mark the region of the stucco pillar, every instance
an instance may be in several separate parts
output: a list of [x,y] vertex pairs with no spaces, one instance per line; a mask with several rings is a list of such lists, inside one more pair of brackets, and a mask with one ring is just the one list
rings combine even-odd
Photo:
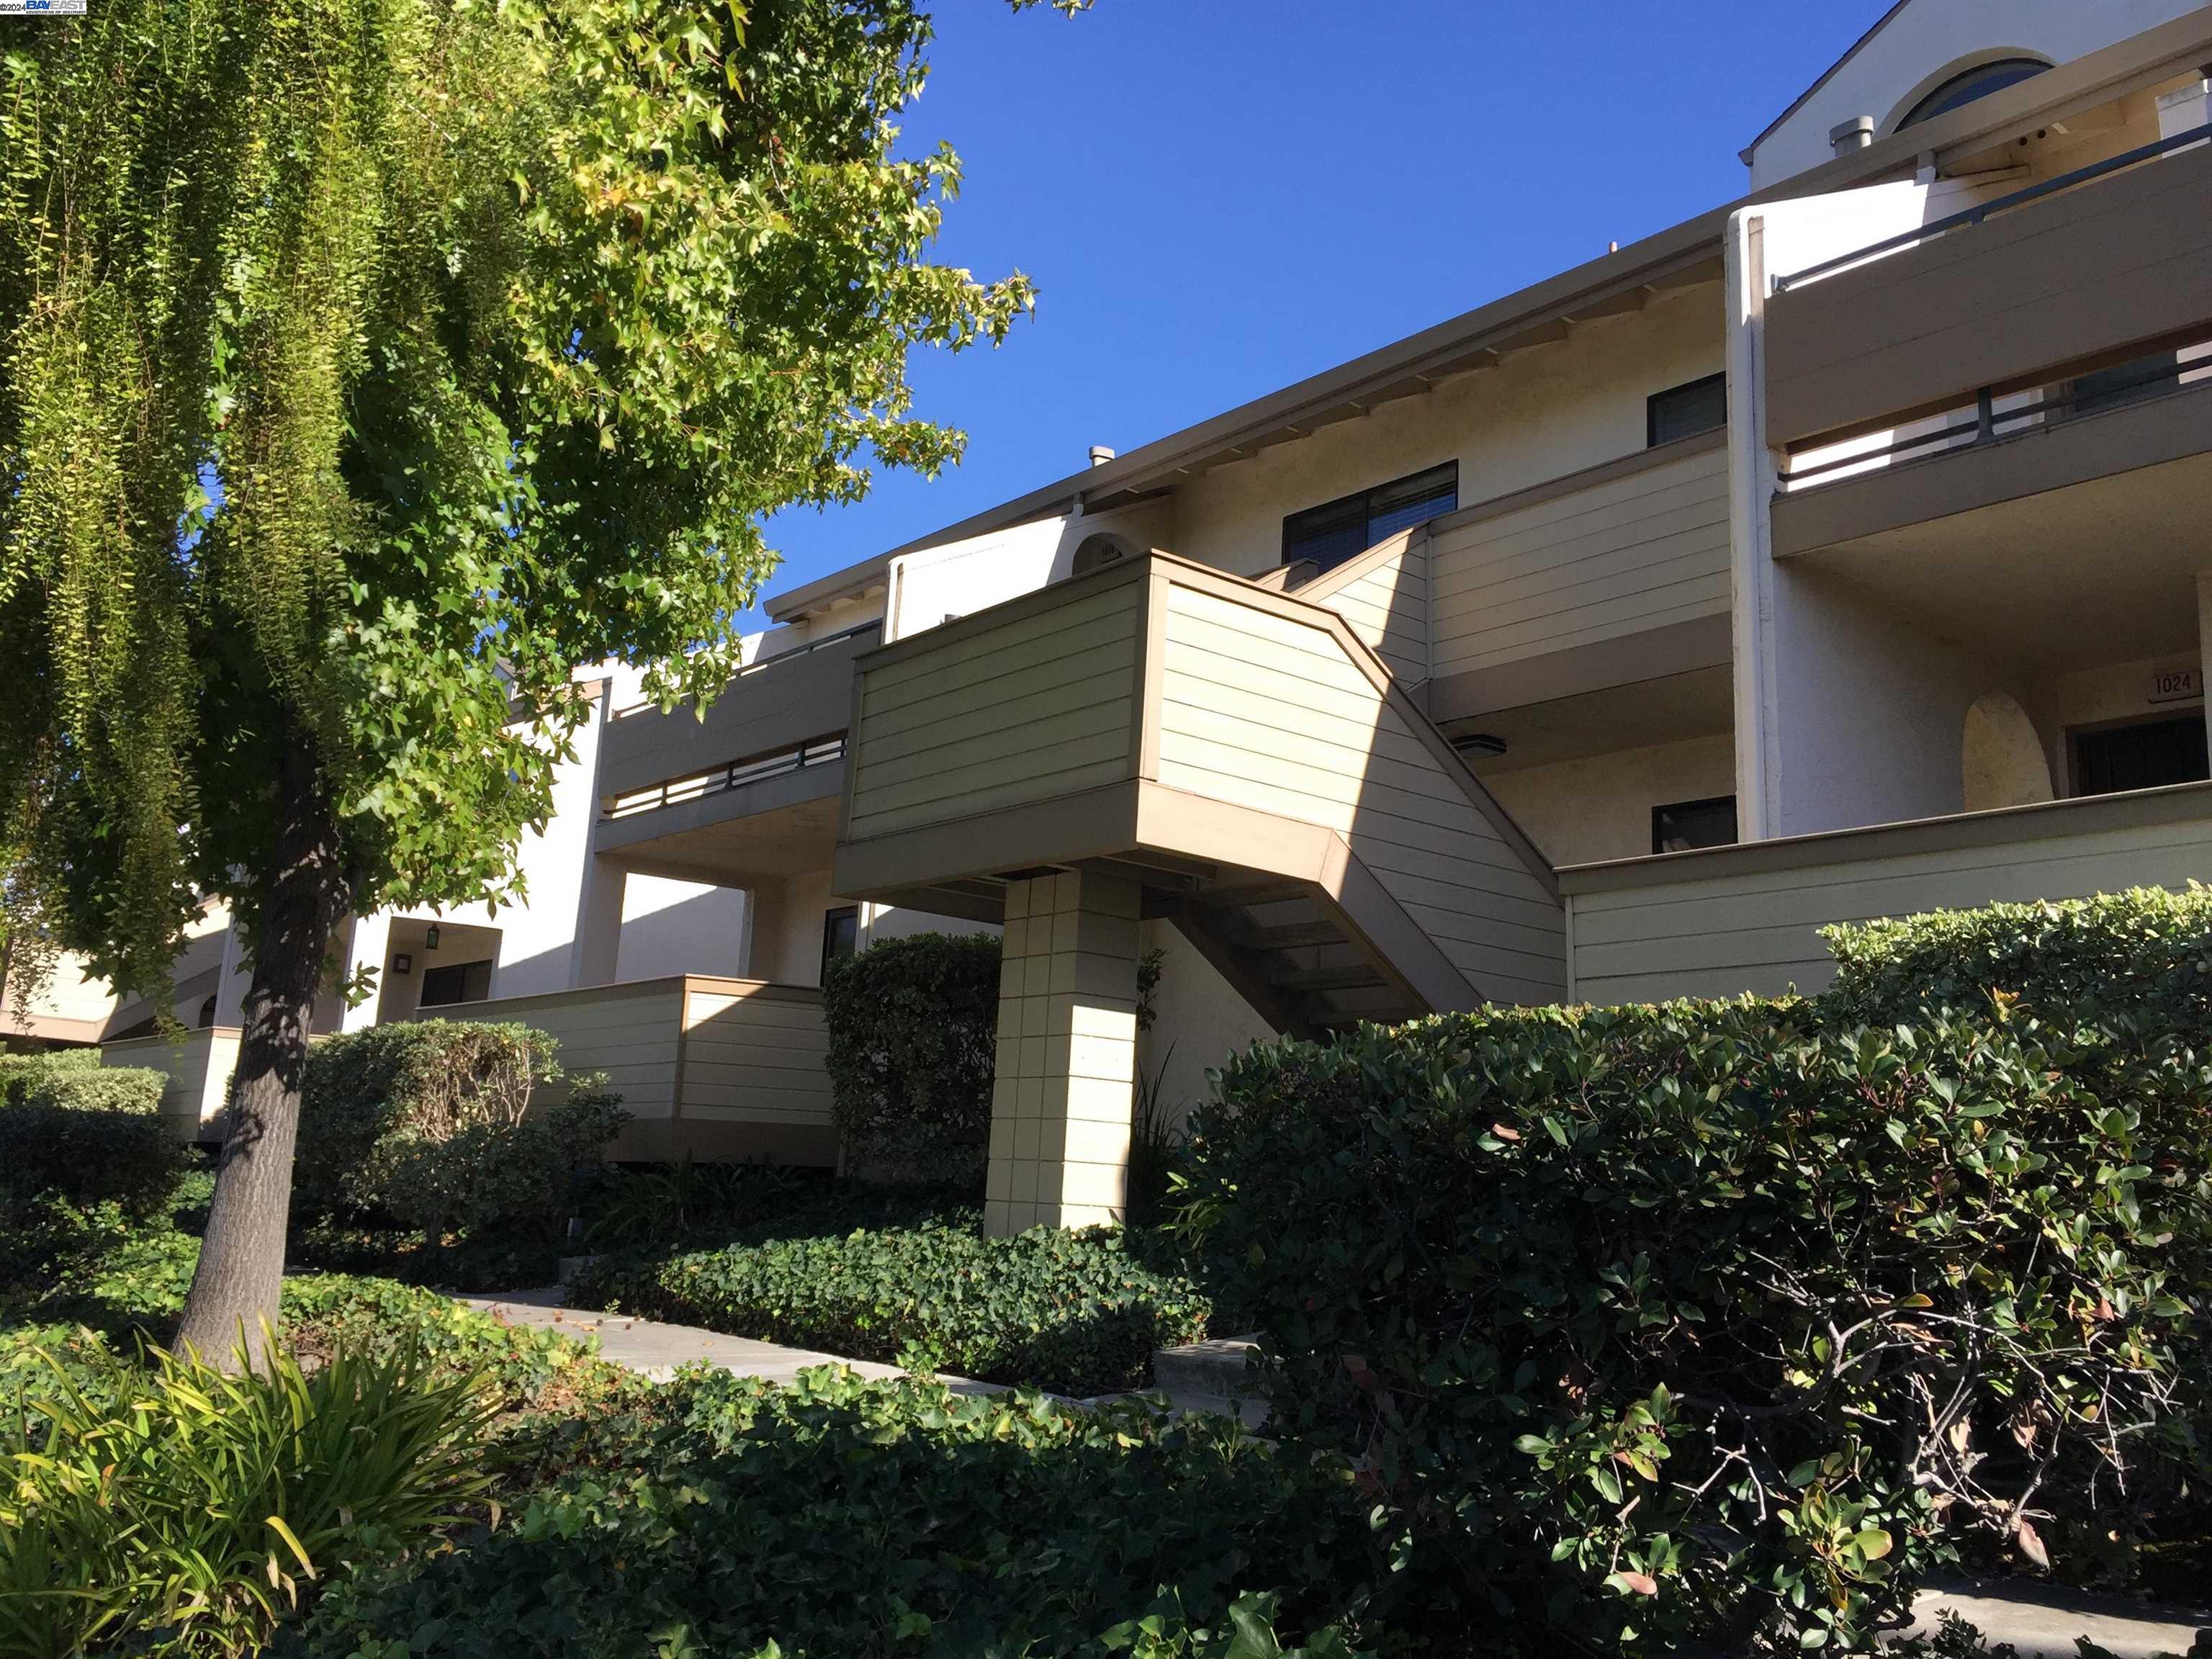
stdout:
[[586,860],[579,901],[577,925],[572,950],[569,988],[579,988],[614,983],[618,976],[622,923],[627,885],[627,871],[606,859],[592,855]]
[[986,1232],[1002,1237],[1034,1226],[1075,1227],[1121,1220],[1125,1209],[1134,1082],[1140,888],[1133,879],[1069,872],[1008,884],[986,1209]]
[[364,1001],[345,1008],[340,1018],[340,1030],[349,1032],[368,1029],[378,1024],[388,963],[391,918],[388,913],[380,912],[369,917],[356,917],[348,951],[345,977],[349,982],[365,968],[374,971],[374,988]]
[[746,943],[744,975],[752,980],[780,981],[785,974],[783,943],[788,925],[792,883],[786,879],[763,882],[747,890],[745,911]]

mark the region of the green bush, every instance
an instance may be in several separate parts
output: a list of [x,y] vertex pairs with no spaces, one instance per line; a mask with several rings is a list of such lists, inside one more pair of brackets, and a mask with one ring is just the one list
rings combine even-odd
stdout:
[[521,1121],[533,1090],[558,1078],[553,1038],[526,1025],[428,1020],[391,1024],[325,1037],[310,1047],[305,1075],[295,1176],[295,1206],[304,1211],[368,1207],[354,1185],[380,1139],[395,1133],[441,1139],[471,1123]]
[[848,1167],[868,1175],[934,1182],[965,1179],[979,1187],[988,1156],[1002,951],[996,936],[923,934],[888,940],[829,965],[823,987],[835,1115]]
[[562,1659],[579,1654],[684,1654],[835,1659],[868,1655],[1134,1656],[1134,1659],[1352,1659],[1360,1634],[1348,1616],[1370,1575],[1382,1576],[1348,1474],[1278,1454],[1217,1419],[1170,1423],[1133,1407],[1082,1413],[1026,1398],[960,1398],[932,1383],[863,1384],[842,1370],[822,1370],[783,1389],[720,1374],[687,1374],[664,1392],[653,1425],[613,1425],[600,1456],[532,1500],[516,1524],[467,1536],[453,1553],[380,1568],[342,1587],[315,1609],[301,1644],[313,1659],[410,1655],[418,1659]]
[[1112,1231],[1066,1232],[1037,1228],[1012,1239],[981,1237],[971,1213],[964,1218],[833,1237],[800,1238],[690,1254],[644,1264],[602,1261],[571,1288],[575,1306],[611,1307],[747,1337],[821,1349],[844,1358],[876,1360],[1084,1396],[1144,1387],[1152,1351],[1202,1336],[1208,1304],[1191,1283],[1140,1266]]
[[11,1099],[28,1107],[52,1107],[79,1110],[132,1113],[150,1117],[159,1115],[161,1094],[168,1081],[164,1073],[149,1068],[70,1066],[26,1079],[15,1086]]
[[44,1080],[34,1086],[28,1103],[0,1105],[0,1225],[19,1225],[31,1202],[48,1195],[80,1208],[112,1203],[131,1218],[150,1216],[168,1200],[191,1154],[173,1137],[159,1116],[139,1109],[60,1104],[46,1093],[52,1085]]
[[626,1116],[595,1073],[570,1078],[564,1099],[549,1108],[530,1112],[532,1094],[562,1079],[554,1038],[526,1025],[430,1021],[381,1027],[327,1039],[310,1049],[295,1171],[295,1218],[382,1218],[422,1235],[434,1253],[456,1231],[479,1243],[491,1233],[549,1241],[587,1196],[583,1191]]
[[76,1376],[58,1366],[58,1383],[0,1432],[0,1651],[25,1655],[70,1655],[94,1640],[185,1655],[255,1651],[310,1584],[362,1561],[428,1540],[484,1504],[491,1492],[489,1429],[496,1401],[477,1378],[433,1382],[421,1357],[404,1352],[368,1360],[334,1353],[309,1375],[281,1350],[263,1370],[234,1376],[155,1350],[143,1369],[106,1356],[76,1356]]
[[1803,1647],[1860,1645],[1960,1533],[1984,1528],[2031,1560],[2091,1534],[2130,1535],[2199,1472],[2193,1437],[2209,1369],[2202,1302],[2212,1283],[2212,1076],[2185,1045],[1990,1016],[1861,1030],[1818,1003],[1749,1001],[1637,1009],[1497,1012],[1255,1049],[1231,1066],[1197,1121],[1185,1229],[1203,1235],[1216,1294],[1260,1318],[1273,1361],[1273,1432],[1365,1458],[1425,1584],[1454,1586],[1462,1607],[1578,1644],[1701,1640],[1727,1649],[1780,1625]]
[[94,1048],[51,1050],[24,1054],[0,1054],[0,1103],[16,1103],[28,1085],[61,1073],[74,1073],[100,1067],[101,1052]]
[[2198,1048],[2212,1048],[2212,890],[2193,883],[2185,895],[2152,888],[2067,902],[1999,905],[1830,928],[1824,934],[1838,962],[1838,978],[1822,1001],[1840,1021],[1889,1024],[1948,1006],[1962,1012],[1988,1011],[1993,993],[2018,1000],[2017,1012],[2050,1023],[2105,1024],[2118,1031],[2180,1037]]

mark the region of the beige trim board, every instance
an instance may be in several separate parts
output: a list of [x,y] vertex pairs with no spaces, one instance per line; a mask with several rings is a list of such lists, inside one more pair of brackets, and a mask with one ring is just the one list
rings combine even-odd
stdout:
[[1133,778],[1108,787],[837,844],[832,868],[832,890],[849,898],[884,902],[898,891],[980,878],[1046,863],[1069,863],[1088,858],[1115,856],[1137,850],[1138,781]]
[[2030,842],[2109,830],[2212,818],[2212,781],[2112,795],[2076,799],[1781,838],[1729,847],[1566,867],[1559,872],[1561,889],[1569,897],[1681,882],[1816,867],[1845,859],[1860,860]]
[[1461,720],[1732,664],[1733,647],[1730,617],[1718,615],[1669,624],[1618,637],[1543,653],[1492,667],[1437,677],[1425,687],[1431,720],[1440,721]]

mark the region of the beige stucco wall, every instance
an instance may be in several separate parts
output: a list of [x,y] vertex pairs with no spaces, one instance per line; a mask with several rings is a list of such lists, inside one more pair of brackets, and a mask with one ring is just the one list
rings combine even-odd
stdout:
[[1191,1109],[1210,1097],[1206,1072],[1223,1066],[1232,1054],[1277,1035],[1172,923],[1154,919],[1142,924],[1141,950],[1162,951],[1161,978],[1154,996],[1155,1024],[1139,1037],[1138,1065],[1140,1079],[1160,1078],[1162,1099],[1176,1123],[1185,1122]]
[[1735,786],[1733,739],[1723,734],[1504,772],[1484,771],[1483,781],[1510,815],[1556,866],[1649,855],[1651,851],[1651,811],[1656,805],[1731,794]]
[[1181,556],[1248,576],[1273,567],[1280,561],[1282,520],[1286,515],[1449,460],[1460,462],[1460,503],[1472,505],[1644,449],[1646,439],[1646,399],[1649,394],[1720,372],[1723,366],[1723,321],[1717,286],[1700,286],[1654,300],[1644,312],[1578,325],[1567,341],[1518,352],[1497,368],[1466,374],[1429,393],[1385,404],[1371,413],[1198,476],[1176,491],[1171,550]]

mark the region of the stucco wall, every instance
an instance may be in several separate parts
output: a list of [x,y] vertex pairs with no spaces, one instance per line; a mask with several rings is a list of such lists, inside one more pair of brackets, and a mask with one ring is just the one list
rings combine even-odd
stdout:
[[1273,568],[1280,562],[1282,520],[1290,514],[1452,459],[1460,462],[1459,501],[1467,507],[1644,448],[1648,395],[1719,372],[1723,365],[1723,320],[1717,287],[1700,286],[1655,300],[1644,312],[1579,325],[1568,340],[1519,352],[1495,368],[1471,372],[1427,393],[1382,404],[1368,416],[1325,427],[1310,436],[1200,474],[1176,491],[1171,551],[1246,576]]
[[1540,766],[1483,774],[1483,782],[1553,865],[1563,866],[1650,855],[1654,806],[1731,794],[1735,788],[1734,746],[1729,736],[1716,735]]
[[2033,55],[2062,64],[2197,9],[2200,0],[1912,0],[1754,149],[1751,164],[1751,187],[1756,191],[1832,159],[1830,131],[1858,115],[1872,116],[1885,136],[1919,97],[1960,67],[1999,57]]
[[1154,998],[1155,1025],[1139,1037],[1138,1063],[1141,1078],[1161,1077],[1162,1102],[1178,1125],[1210,1094],[1206,1072],[1221,1067],[1232,1054],[1276,1035],[1170,922],[1148,920],[1141,926],[1140,949],[1162,951],[1162,976]]
[[745,896],[741,890],[631,872],[625,884],[617,977],[626,980],[658,977],[683,973],[740,977],[744,967]]

